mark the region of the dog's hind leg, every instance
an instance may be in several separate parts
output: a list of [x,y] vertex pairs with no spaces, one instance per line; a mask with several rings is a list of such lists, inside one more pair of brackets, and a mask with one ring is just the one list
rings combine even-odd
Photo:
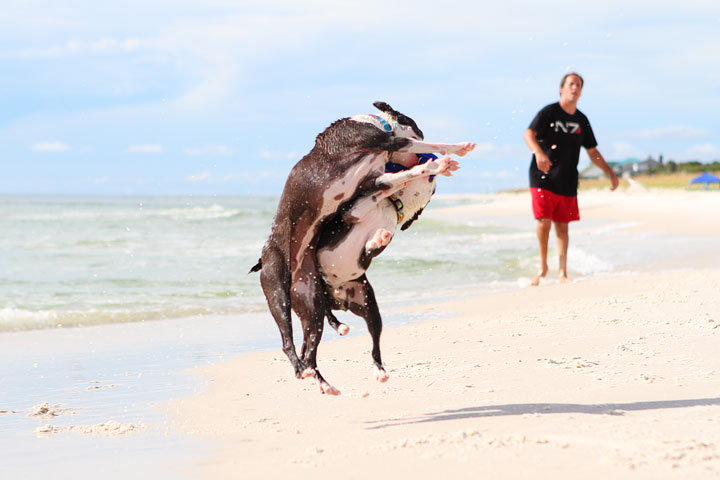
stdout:
[[325,315],[321,314],[320,316],[311,315],[307,317],[300,316],[303,325],[304,337],[302,352],[302,357],[303,363],[307,366],[302,373],[302,378],[315,377],[316,380],[322,393],[336,396],[341,393],[338,389],[328,383],[320,373],[317,367],[317,348],[321,339],[323,330],[323,323]]
[[262,268],[260,272],[260,282],[268,304],[269,309],[280,331],[283,345],[282,349],[292,364],[297,378],[302,378],[302,373],[305,367],[297,355],[293,339],[290,294],[290,287],[289,272],[284,260],[278,249],[266,246],[263,250]]
[[358,279],[348,283],[348,290],[353,292],[351,297],[349,293],[348,304],[349,310],[353,313],[365,319],[373,343],[372,356],[375,368],[375,377],[380,382],[385,382],[390,378],[382,363],[380,348],[380,338],[382,330],[382,320],[372,286],[368,282],[367,277],[364,275]]
[[315,377],[323,394],[339,395],[340,391],[328,383],[322,376],[317,368],[317,349],[322,336],[325,316],[329,310],[329,306],[325,291],[325,285],[316,268],[314,258],[310,259],[306,257],[297,280],[291,288],[291,297],[293,304],[293,309],[300,319],[303,330],[303,343],[301,351],[302,362],[306,367],[301,373],[302,378]]
[[317,348],[321,339],[323,330],[323,322],[325,315],[321,315],[317,317],[311,315],[304,320],[302,320],[304,333],[304,338],[302,350],[302,357],[303,363],[307,366],[302,373],[302,378],[315,377],[322,393],[336,396],[341,393],[338,389],[328,383],[320,373],[317,367]]
[[326,315],[328,323],[333,329],[337,331],[339,335],[344,336],[349,332],[350,328],[344,323],[340,322],[337,318],[332,312],[329,307],[326,312]]

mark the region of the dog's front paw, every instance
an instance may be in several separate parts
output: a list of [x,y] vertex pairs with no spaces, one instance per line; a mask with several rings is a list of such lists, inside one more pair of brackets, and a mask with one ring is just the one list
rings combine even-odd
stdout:
[[440,174],[446,176],[452,176],[452,171],[455,171],[459,169],[459,162],[453,160],[449,157],[442,157],[438,159],[433,161],[436,169],[435,173]]
[[470,142],[462,142],[455,145],[455,151],[454,153],[459,156],[464,156],[468,153],[472,151],[476,147],[476,143]]

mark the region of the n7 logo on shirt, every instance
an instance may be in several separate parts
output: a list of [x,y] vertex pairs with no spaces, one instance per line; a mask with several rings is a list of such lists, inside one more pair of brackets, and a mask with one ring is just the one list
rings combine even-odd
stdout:
[[563,123],[562,121],[554,121],[554,128],[555,132],[561,131],[564,133],[568,133],[572,134],[581,133],[580,124],[575,122],[567,122]]

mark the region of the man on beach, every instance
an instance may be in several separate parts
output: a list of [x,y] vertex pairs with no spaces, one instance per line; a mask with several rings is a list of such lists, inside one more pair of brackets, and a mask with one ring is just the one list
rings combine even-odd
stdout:
[[559,279],[561,283],[571,282],[567,274],[567,254],[569,242],[568,222],[580,220],[577,199],[579,154],[581,146],[585,148],[592,162],[600,168],[610,179],[614,191],[619,182],[617,177],[598,150],[596,140],[587,117],[576,108],[584,83],[582,77],[574,72],[563,76],[560,87],[560,100],[543,108],[535,117],[524,135],[524,140],[533,153],[529,173],[533,212],[537,222],[537,233],[540,255],[540,270],[530,283],[536,287],[548,271],[547,257],[549,234],[553,224],[555,228],[559,258]]

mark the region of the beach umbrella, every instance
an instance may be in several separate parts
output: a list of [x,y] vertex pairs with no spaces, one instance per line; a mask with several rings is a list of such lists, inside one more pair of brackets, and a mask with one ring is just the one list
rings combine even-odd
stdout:
[[716,183],[720,184],[720,178],[714,175],[707,172],[704,173],[695,178],[690,180],[689,184],[705,184],[705,188],[707,189],[711,183]]

